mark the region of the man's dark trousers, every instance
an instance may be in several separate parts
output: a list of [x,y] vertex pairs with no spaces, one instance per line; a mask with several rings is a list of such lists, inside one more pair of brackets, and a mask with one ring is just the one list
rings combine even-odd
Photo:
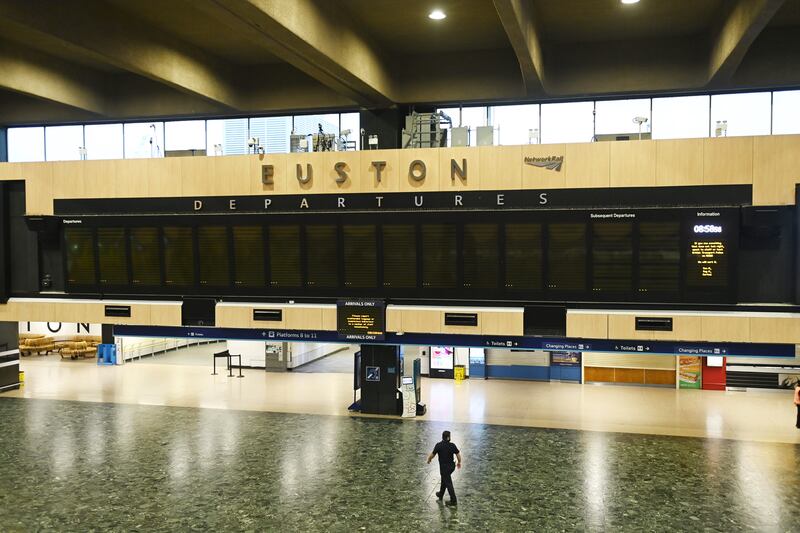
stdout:
[[445,464],[440,464],[440,468],[441,482],[439,494],[443,496],[446,488],[451,501],[456,501],[456,496],[451,475],[455,470],[455,463]]

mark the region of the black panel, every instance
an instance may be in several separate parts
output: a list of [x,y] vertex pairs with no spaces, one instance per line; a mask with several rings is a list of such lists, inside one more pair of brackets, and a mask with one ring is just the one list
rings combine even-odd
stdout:
[[281,226],[275,225],[269,227],[270,284],[275,288],[299,288],[302,284],[300,245],[300,226],[296,225]]
[[383,225],[382,230],[383,238],[382,242],[383,252],[383,286],[387,289],[405,289],[417,287],[417,250],[416,229],[415,225]]
[[[21,181],[5,183],[8,196],[9,228],[9,250],[10,290],[12,294],[26,294],[39,291],[39,272],[40,268],[38,234],[27,226],[25,214],[25,184]],[[60,235],[56,232],[55,242],[60,240]]]
[[66,275],[67,283],[72,286],[95,286],[95,254],[93,228],[69,227],[64,230],[66,254]]
[[130,228],[130,242],[132,277],[132,287],[152,287],[161,285],[160,249],[158,229],[153,227]]
[[728,387],[749,388],[779,389],[779,373],[736,371],[727,370],[726,375],[726,384]]
[[548,253],[548,289],[555,291],[584,291],[586,286],[586,223],[554,223],[548,225],[548,236],[549,240]]
[[566,335],[566,306],[550,305],[541,305],[535,306],[532,305],[524,307],[524,335],[561,336]]
[[309,225],[305,227],[306,251],[306,285],[309,289],[320,288],[338,288],[338,248],[337,227],[332,224],[327,225]]
[[242,288],[263,287],[265,283],[264,234],[261,226],[233,226],[233,235],[234,261],[235,266],[234,285]]
[[182,309],[182,325],[187,326],[215,326],[215,314],[216,300],[212,298],[187,298],[183,300]]
[[542,225],[537,223],[508,223],[505,227],[505,280],[506,288],[511,291],[526,290],[541,290],[543,280]]
[[195,266],[194,255],[193,232],[191,227],[168,226],[163,229],[165,282],[168,287],[186,287],[194,285],[195,278],[194,271]]
[[676,293],[680,290],[680,260],[681,256],[680,245],[681,241],[680,228],[680,222],[642,222],[639,226],[639,252],[638,256],[639,268],[639,292]]
[[477,313],[445,313],[444,320],[444,324],[448,326],[459,326],[478,327],[478,317]]
[[346,288],[377,288],[377,263],[376,230],[375,225],[343,225],[344,273],[344,284]]
[[199,226],[197,232],[199,256],[200,280],[201,287],[225,287],[230,285],[230,258],[227,226]]
[[463,255],[464,275],[463,284],[464,288],[481,289],[497,289],[499,281],[499,228],[497,224],[465,224],[463,236]]
[[100,274],[100,286],[120,286],[129,284],[126,238],[124,228],[97,228],[97,244],[98,262]]
[[593,222],[592,227],[592,290],[599,292],[630,292],[633,287],[633,222]]
[[422,274],[422,284],[424,289],[448,289],[457,287],[457,261],[456,224],[422,224],[422,261],[423,265]]
[[263,321],[280,322],[283,320],[282,309],[253,309],[253,321]]
[[109,317],[131,317],[131,306],[127,305],[106,305],[104,309],[104,316]]
[[739,302],[794,302],[794,206],[776,206],[767,208],[757,207],[746,207],[742,209],[742,219],[740,228],[738,285],[739,289]]
[[635,329],[638,331],[673,331],[673,321],[672,317],[635,317]]

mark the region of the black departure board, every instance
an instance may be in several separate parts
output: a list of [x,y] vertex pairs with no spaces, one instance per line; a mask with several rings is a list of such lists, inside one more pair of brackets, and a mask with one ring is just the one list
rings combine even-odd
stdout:
[[108,286],[118,286],[129,284],[127,253],[127,244],[124,228],[109,228],[97,228],[98,260],[100,273],[99,280],[101,285]]
[[727,223],[722,219],[696,219],[688,228],[689,237],[687,243],[686,257],[687,263],[686,280],[688,286],[699,289],[716,289],[728,286],[728,259],[730,244],[727,235]]
[[342,226],[343,234],[344,276],[344,284],[346,288],[377,288],[377,266],[376,229],[375,225],[346,225]]
[[495,224],[465,224],[463,232],[463,259],[464,271],[463,284],[465,288],[484,289],[497,289],[499,280],[499,226]]
[[338,242],[336,225],[306,225],[305,230],[306,252],[306,286],[310,288],[333,288],[338,287]]
[[370,340],[382,340],[385,335],[385,301],[369,299],[346,299],[337,301],[337,330],[340,338],[344,340],[355,340],[359,341]]
[[161,285],[160,247],[159,242],[159,232],[157,228],[151,227],[130,228],[130,251],[132,272],[131,276],[133,285],[139,287],[149,287]]
[[581,291],[586,289],[586,256],[587,252],[586,233],[586,223],[551,223],[548,227],[548,279],[547,286],[549,290],[564,291]]
[[505,287],[510,290],[541,290],[543,278],[542,259],[542,225],[537,223],[508,223],[505,227]]
[[639,250],[638,254],[639,270],[639,278],[638,289],[640,293],[655,292],[677,292],[680,287],[680,244],[681,240],[680,229],[680,221],[661,221],[659,222],[640,222],[639,227]]
[[66,252],[67,278],[67,283],[74,285],[93,285],[96,283],[95,276],[95,256],[93,232],[92,228],[76,227],[69,227],[64,230]]
[[592,290],[596,292],[623,292],[630,291],[633,286],[633,229],[634,225],[632,221],[594,221],[592,225]]
[[388,289],[396,288],[400,289],[417,288],[417,250],[416,227],[412,225],[395,225],[389,224],[382,226],[383,264],[383,286]]
[[300,225],[274,225],[268,227],[269,233],[270,286],[277,288],[293,288],[300,287],[302,282],[300,238]]
[[250,288],[265,286],[264,238],[262,226],[233,226],[234,261],[235,266],[234,279],[235,287]]
[[194,266],[195,262],[194,255],[193,232],[191,227],[175,226],[168,226],[163,229],[164,249],[165,283],[168,287],[182,287],[194,285]]
[[424,224],[421,226],[422,232],[422,261],[423,265],[422,282],[423,288],[430,289],[457,288],[457,230],[455,224]]
[[230,257],[227,226],[200,226],[197,231],[199,257],[200,287],[223,287],[230,285]]

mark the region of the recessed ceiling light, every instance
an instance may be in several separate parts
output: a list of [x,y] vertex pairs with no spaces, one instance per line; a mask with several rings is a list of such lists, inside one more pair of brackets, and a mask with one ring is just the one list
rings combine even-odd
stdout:
[[438,9],[436,9],[431,12],[430,12],[428,16],[430,19],[437,20],[441,20],[446,18],[446,14],[442,11]]
[[634,4],[639,2],[641,0],[620,0],[622,4]]

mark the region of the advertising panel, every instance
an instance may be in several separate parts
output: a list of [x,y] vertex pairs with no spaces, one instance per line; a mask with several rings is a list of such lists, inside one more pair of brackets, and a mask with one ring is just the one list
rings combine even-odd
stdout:
[[698,389],[702,388],[702,365],[701,358],[696,356],[679,356],[679,388],[684,389]]

